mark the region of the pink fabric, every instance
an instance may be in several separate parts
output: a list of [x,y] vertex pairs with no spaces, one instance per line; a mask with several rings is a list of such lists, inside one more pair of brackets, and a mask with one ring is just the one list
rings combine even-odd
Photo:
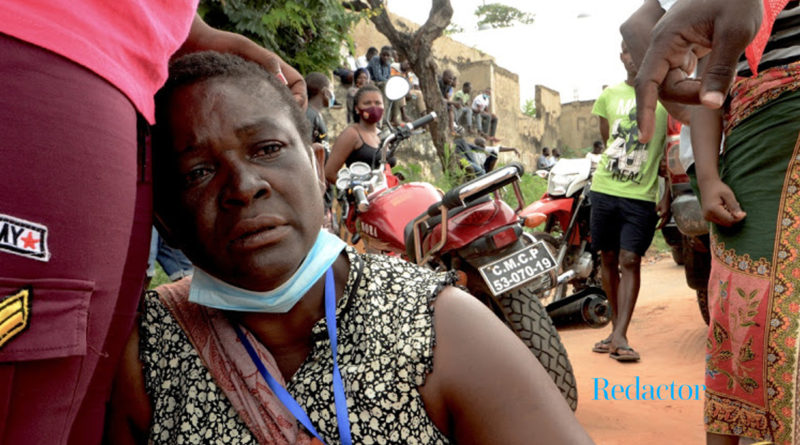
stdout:
[[47,49],[87,68],[105,79],[125,94],[138,110],[151,123],[155,122],[153,96],[167,78],[167,61],[186,39],[199,0],[79,0],[71,1],[25,0],[2,0],[0,4],[0,32]]
[[777,17],[789,2],[789,0],[763,0],[763,13],[761,26],[754,39],[746,49],[745,54],[747,58],[750,68],[755,76],[758,72],[758,66],[772,31],[773,25]]
[[[292,415],[267,386],[223,312],[188,302],[191,277],[157,288],[160,299],[180,325],[216,382],[250,430],[261,444],[295,444],[299,445],[319,443],[297,426],[297,422]],[[267,349],[248,332],[245,333],[256,349],[267,369],[281,384],[285,384],[275,361]]]
[[25,285],[32,286],[31,326],[0,349],[0,444],[99,444],[103,426],[103,415],[115,366],[132,327],[142,287],[152,224],[150,166],[143,138],[137,139],[137,111],[122,93],[100,77],[54,53],[0,33],[0,122],[4,123],[0,141],[1,213],[48,227],[46,241],[51,255],[47,263],[0,251],[0,299]]

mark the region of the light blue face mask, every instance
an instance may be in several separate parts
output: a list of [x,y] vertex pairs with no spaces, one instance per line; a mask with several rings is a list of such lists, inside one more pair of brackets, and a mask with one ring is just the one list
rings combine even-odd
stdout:
[[337,258],[346,245],[342,240],[325,230],[321,230],[311,250],[293,276],[277,288],[269,291],[260,292],[243,289],[225,282],[196,267],[190,288],[189,301],[202,305],[223,310],[251,312],[287,313],[324,274]]

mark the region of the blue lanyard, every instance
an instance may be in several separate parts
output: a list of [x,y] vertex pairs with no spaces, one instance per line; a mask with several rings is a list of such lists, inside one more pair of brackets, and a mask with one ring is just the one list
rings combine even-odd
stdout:
[[[335,284],[332,267],[326,271],[325,292],[325,310],[328,334],[330,340],[333,359],[333,381],[334,397],[340,440],[343,445],[352,445],[352,440],[344,387],[337,362],[337,352]],[[239,339],[247,351],[262,376],[272,391],[303,426],[321,442],[324,443],[304,410],[285,388],[274,379],[258,356],[255,350],[238,325],[234,324],[233,326]]]

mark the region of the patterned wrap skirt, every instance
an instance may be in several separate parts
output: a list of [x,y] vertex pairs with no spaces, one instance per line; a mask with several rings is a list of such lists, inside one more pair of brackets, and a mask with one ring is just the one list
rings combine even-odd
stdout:
[[797,396],[800,383],[798,368],[798,338],[800,331],[800,138],[800,64],[795,64],[763,71],[758,77],[741,80],[735,84],[726,121],[725,151],[720,158],[720,177],[731,187],[747,216],[742,222],[731,227],[714,226],[711,231],[712,265],[709,283],[709,305],[711,320],[706,346],[706,393],[704,420],[708,432],[772,441],[778,444],[800,443],[800,431]]

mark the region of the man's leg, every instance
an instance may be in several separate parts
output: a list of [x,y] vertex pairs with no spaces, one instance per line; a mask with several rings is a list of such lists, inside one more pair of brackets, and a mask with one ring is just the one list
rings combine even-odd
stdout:
[[[618,259],[619,247],[620,221],[618,217],[619,213],[616,206],[619,198],[601,193],[591,192],[590,198],[591,204],[590,226],[592,241],[592,248],[601,253],[601,272],[603,288],[607,295],[612,311],[612,326],[616,325],[615,319],[619,311],[617,298],[620,280]],[[612,335],[611,335],[597,343],[593,349],[595,352],[608,353]]]
[[655,203],[636,199],[618,198],[618,209],[622,221],[620,233],[620,250],[619,259],[620,279],[617,294],[617,303],[618,313],[615,317],[615,322],[611,338],[610,350],[613,358],[622,361],[639,361],[639,354],[628,345],[627,332],[640,289],[640,274],[641,258],[651,244],[658,218],[655,209]]
[[490,137],[494,138],[496,134],[497,125],[498,123],[498,119],[496,115],[492,114],[491,116],[489,133],[488,133]]
[[[614,317],[613,330],[611,336],[611,352],[618,349],[628,347],[627,332],[630,323],[640,287],[640,272],[641,256],[628,250],[623,249],[619,251],[618,267],[620,272],[616,294],[613,299],[608,295],[614,311]],[[604,266],[603,273],[604,284],[606,270]],[[617,353],[625,355],[625,351],[621,350]]]
[[475,129],[473,125],[473,112],[471,108],[467,107],[463,107],[466,118],[466,122],[467,128],[470,133],[474,133]]

